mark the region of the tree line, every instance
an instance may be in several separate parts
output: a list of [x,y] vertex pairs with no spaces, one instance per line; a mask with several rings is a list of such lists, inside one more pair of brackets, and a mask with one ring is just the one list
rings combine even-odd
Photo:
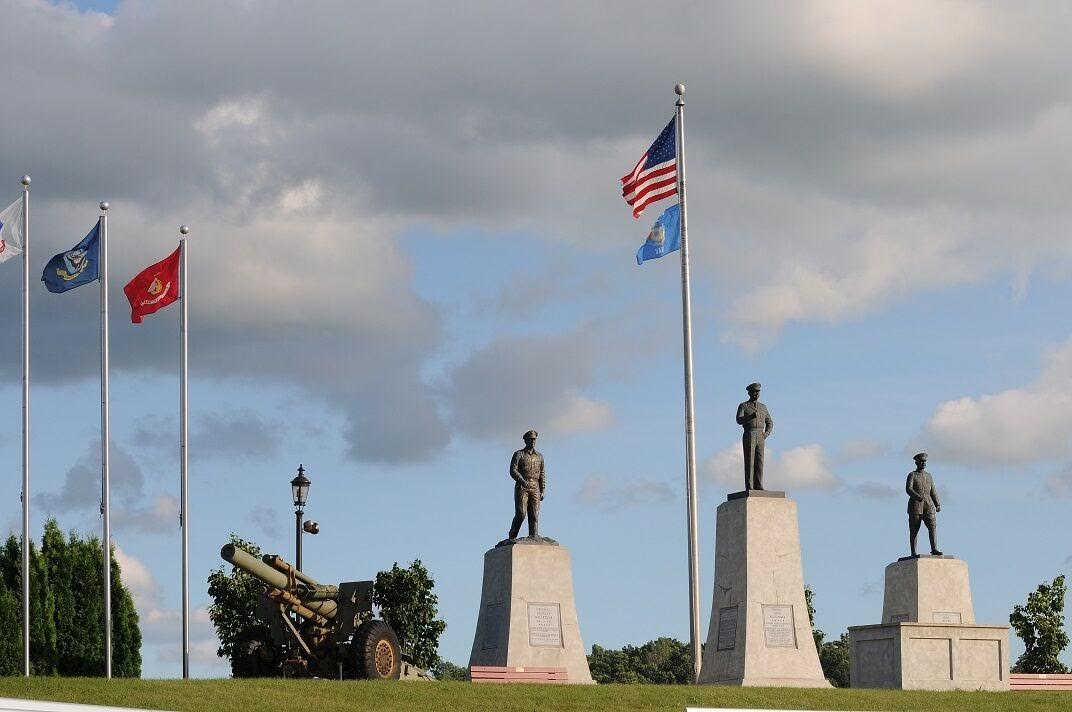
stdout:
[[[30,655],[32,675],[104,676],[104,625],[103,548],[101,540],[95,537],[84,539],[74,532],[64,535],[54,518],[46,522],[40,548],[30,543]],[[0,549],[0,676],[23,675],[22,604],[22,547],[20,539],[11,534]],[[141,677],[141,634],[138,615],[129,592],[121,581],[121,570],[112,552],[111,570],[113,675],[119,677]]]

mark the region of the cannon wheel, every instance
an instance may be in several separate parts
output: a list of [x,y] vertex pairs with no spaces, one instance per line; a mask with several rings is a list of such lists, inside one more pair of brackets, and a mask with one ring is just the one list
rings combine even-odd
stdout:
[[399,679],[401,670],[401,652],[397,637],[389,625],[381,620],[373,619],[362,623],[354,634],[351,645],[356,676],[361,679]]
[[251,629],[241,634],[235,644],[232,659],[232,677],[237,678],[274,677],[280,674],[276,652],[268,633],[261,629]]

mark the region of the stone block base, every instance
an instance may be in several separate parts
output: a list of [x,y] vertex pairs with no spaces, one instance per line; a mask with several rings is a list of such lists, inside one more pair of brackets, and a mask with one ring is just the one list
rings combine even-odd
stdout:
[[781,493],[750,493],[746,496],[732,495],[717,508],[715,582],[709,632],[704,652],[699,682],[706,684],[785,687],[831,687],[822,672],[810,627],[805,599],[796,504]]
[[851,685],[855,688],[888,688],[910,690],[971,690],[1004,691],[1009,690],[1009,627],[1001,625],[969,625],[918,623],[896,623],[849,627]]
[[485,553],[480,611],[469,666],[565,668],[570,684],[593,684],[580,633],[573,592],[570,553],[564,546],[521,543],[495,547]]

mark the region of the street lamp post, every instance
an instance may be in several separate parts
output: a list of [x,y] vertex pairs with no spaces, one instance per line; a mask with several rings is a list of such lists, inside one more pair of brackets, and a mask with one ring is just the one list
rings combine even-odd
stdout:
[[297,476],[291,482],[293,502],[295,507],[296,523],[296,545],[295,568],[300,571],[302,570],[302,519],[304,512],[304,508],[307,502],[310,480],[305,476],[303,467],[300,463]]

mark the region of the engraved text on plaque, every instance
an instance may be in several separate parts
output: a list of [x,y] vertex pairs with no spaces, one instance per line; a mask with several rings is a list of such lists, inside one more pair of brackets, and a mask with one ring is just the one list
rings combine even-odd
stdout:
[[793,610],[791,605],[762,605],[766,648],[797,648]]
[[506,609],[502,602],[486,605],[484,614],[485,624],[484,633],[481,648],[485,650],[495,649],[499,648],[504,628],[504,618],[506,614]]
[[932,615],[932,622],[939,624],[958,624],[962,623],[962,617],[960,612],[955,612],[935,611]]
[[730,650],[735,648],[736,637],[738,618],[738,606],[719,608],[719,618],[717,638],[717,650]]
[[560,605],[556,603],[529,603],[528,608],[529,640],[530,646],[547,647],[562,647],[562,635]]

